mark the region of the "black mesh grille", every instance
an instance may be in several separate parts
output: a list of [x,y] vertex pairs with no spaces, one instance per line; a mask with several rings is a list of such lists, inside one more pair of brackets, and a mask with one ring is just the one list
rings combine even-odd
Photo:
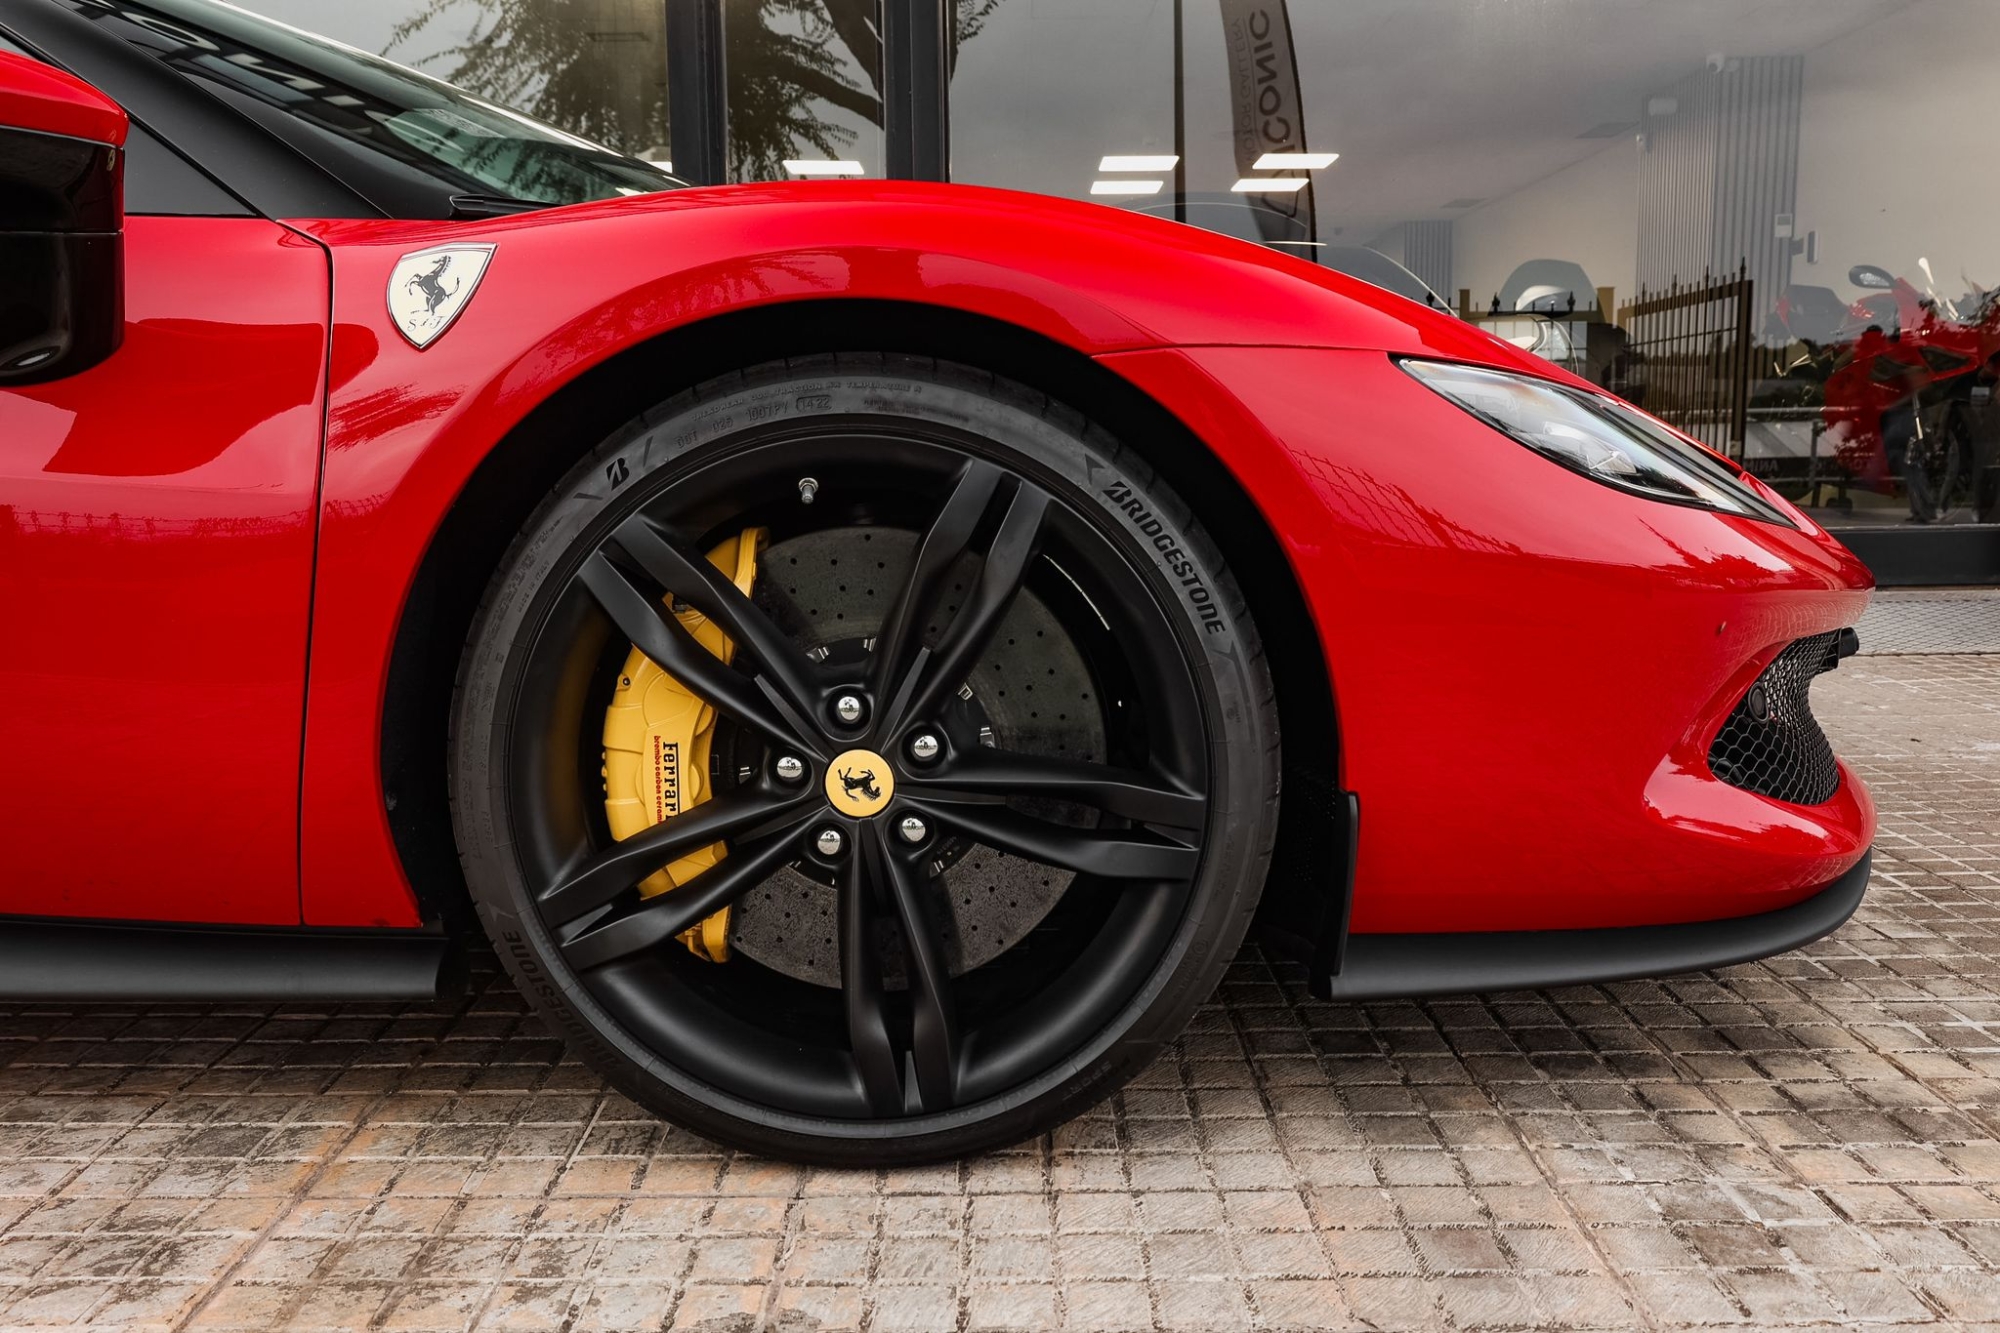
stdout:
[[1808,693],[1813,677],[1838,665],[1840,634],[1836,631],[1801,639],[1788,646],[1756,680],[1728,717],[1711,747],[1708,760],[1714,775],[1731,785],[1793,804],[1816,805],[1831,799],[1839,785],[1839,774],[1831,746],[1809,708]]

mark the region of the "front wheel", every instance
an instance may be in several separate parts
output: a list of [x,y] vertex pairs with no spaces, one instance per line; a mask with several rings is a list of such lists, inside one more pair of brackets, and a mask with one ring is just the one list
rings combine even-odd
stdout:
[[453,818],[470,889],[503,962],[538,1009],[611,1082],[668,1118],[719,1142],[781,1157],[838,1164],[917,1162],[973,1153],[1041,1133],[1114,1090],[1175,1037],[1239,945],[1261,886],[1274,833],[1278,758],[1272,683],[1241,593],[1185,504],[1137,458],[1074,413],[992,376],[923,360],[843,357],[770,366],[699,387],[630,424],[581,464],[531,518],[492,583],[461,669],[452,747]]

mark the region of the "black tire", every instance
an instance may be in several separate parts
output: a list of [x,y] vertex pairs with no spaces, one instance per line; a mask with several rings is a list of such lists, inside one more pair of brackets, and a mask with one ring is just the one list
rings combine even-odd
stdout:
[[[467,882],[502,963],[579,1057],[628,1095],[679,1125],[732,1147],[799,1161],[864,1166],[954,1158],[1014,1143],[1052,1128],[1118,1089],[1176,1036],[1213,989],[1244,935],[1264,880],[1277,820],[1278,730],[1273,687],[1245,598],[1188,506],[1136,455],[1082,416],[1021,386],[963,367],[912,357],[816,357],[723,377],[676,396],[616,432],[569,474],[524,526],[489,587],[459,671],[451,742],[452,815]],[[753,611],[726,600],[700,608],[735,633],[744,665],[766,683],[759,718],[720,705],[739,783],[698,810],[721,820],[725,799],[766,821],[732,828],[729,857],[672,893],[641,898],[640,872],[606,865],[593,747],[606,666],[673,618],[630,609],[657,606],[663,581],[645,576],[754,518],[803,542],[903,535],[920,570],[932,543],[974,589],[946,608],[943,577],[907,576],[891,610],[862,642],[869,656],[841,668],[774,664],[758,656]],[[937,663],[1000,634],[1026,613],[1015,590],[983,619],[979,597],[988,577],[1003,590],[1017,537],[1025,574],[1094,683],[1103,742],[1097,769],[1039,755],[1012,757],[979,747],[954,712],[937,774],[913,760],[912,732],[888,714],[907,702],[911,718],[986,707]],[[744,958],[696,960],[672,938],[632,949],[735,866],[744,883],[772,895],[768,874],[839,902],[839,991]],[[795,799],[781,788],[776,724],[831,696],[809,691],[861,689],[873,748],[901,788],[879,818],[843,820],[821,751],[810,752],[813,794]],[[1028,850],[1082,864],[1023,940],[989,961],[950,971],[949,957],[970,957],[953,884],[958,865]],[[1023,783],[1054,783],[1047,819],[1018,814],[1020,801],[964,793],[997,760],[1023,765]],[[924,816],[930,842],[919,853],[897,846],[884,823],[899,810]],[[847,858],[820,856],[805,840],[831,823],[848,831]],[[810,509],[786,501],[787,476],[822,471]],[[830,751],[850,743],[831,709],[809,740]],[[883,971],[881,940],[899,943],[904,989]],[[1097,779],[1114,767],[1136,794],[1111,795]],[[938,513],[898,529],[882,516]],[[955,546],[951,515],[974,515]]]

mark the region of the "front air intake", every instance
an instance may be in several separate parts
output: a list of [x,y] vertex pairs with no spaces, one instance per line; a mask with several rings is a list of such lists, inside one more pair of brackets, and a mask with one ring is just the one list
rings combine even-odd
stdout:
[[1829,801],[1839,787],[1839,772],[1831,745],[1810,710],[1808,695],[1812,679],[1835,666],[1858,645],[1852,630],[1840,630],[1799,639],[1783,650],[1753,683],[1725,721],[1709,751],[1709,766],[1716,777],[1736,787],[1789,803],[1815,805]]

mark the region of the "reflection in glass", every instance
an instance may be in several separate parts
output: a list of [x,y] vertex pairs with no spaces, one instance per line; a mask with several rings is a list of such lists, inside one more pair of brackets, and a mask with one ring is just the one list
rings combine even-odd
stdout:
[[[736,180],[779,179],[802,175],[882,174],[884,157],[882,136],[880,11],[877,0],[725,0],[724,13],[731,175]],[[815,169],[811,164],[839,161],[860,163],[860,171]],[[804,170],[787,170],[786,161],[804,164]]]
[[1847,276],[1864,294],[1844,308],[1827,288],[1788,287],[1773,311],[1760,355],[1758,409],[1770,425],[1802,423],[1810,438],[1805,468],[1776,472],[1776,484],[1846,517],[1856,514],[1856,499],[1883,497],[1907,504],[1907,522],[2000,521],[2000,467],[1996,467],[1993,374],[2000,347],[2000,289],[1969,288],[1955,299],[1939,295],[1927,261],[1920,258],[1922,289],[1873,265],[1856,265]]
[[375,190],[424,216],[474,216],[656,191],[679,185],[663,171],[419,72],[321,35],[230,6],[198,0],[124,0],[98,5],[69,0],[86,17],[235,105],[256,108],[281,137],[296,134],[338,141],[357,165],[365,165]]
[[[736,180],[883,175],[885,154],[883,135],[881,9],[878,0],[724,0],[731,176]],[[992,14],[1008,0],[952,0],[955,23],[951,58],[982,31]]]
[[[1723,451],[1831,525],[2000,522],[2000,297],[2000,175],[1976,169],[2000,109],[2000,5],[1987,0],[1600,0],[1008,0],[984,17],[982,42],[960,58],[951,83],[953,178],[1074,197],[1179,219],[1335,267],[1414,300],[1434,299],[1523,348],[1629,397]],[[1311,212],[1297,216],[1258,177],[1307,177]],[[1106,157],[1170,159],[1148,172],[1100,170]],[[1260,133],[1294,140],[1248,152]]]
[[476,92],[633,155],[660,162],[669,161],[664,3],[657,0],[424,0],[396,25],[386,41],[386,53]]

